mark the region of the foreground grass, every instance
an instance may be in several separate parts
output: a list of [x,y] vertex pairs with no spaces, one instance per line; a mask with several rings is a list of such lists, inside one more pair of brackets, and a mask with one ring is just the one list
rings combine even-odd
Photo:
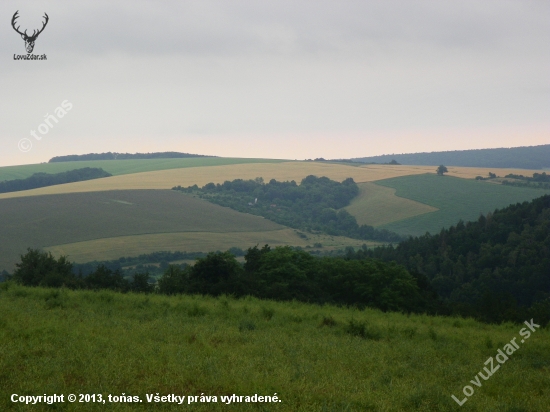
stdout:
[[[447,411],[459,409],[450,394],[463,398],[462,390],[482,367],[487,358],[518,334],[521,325],[488,326],[471,320],[386,313],[295,303],[279,303],[248,298],[242,300],[188,296],[172,297],[30,288],[2,283],[0,292],[0,410],[52,410],[45,404],[27,408],[10,403],[10,395],[70,394],[137,395],[144,401],[140,405],[119,403],[101,404],[67,403],[54,405],[56,410],[173,410],[185,408],[194,410],[377,411]],[[460,408],[465,411],[544,411],[550,403],[550,330],[542,329],[533,334],[507,362]],[[148,404],[145,394],[182,395],[277,395],[283,402],[250,404],[199,403],[180,405],[166,403]]]

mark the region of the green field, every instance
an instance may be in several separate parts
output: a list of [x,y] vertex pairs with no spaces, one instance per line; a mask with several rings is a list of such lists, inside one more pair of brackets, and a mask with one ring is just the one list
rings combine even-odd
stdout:
[[[550,403],[550,329],[538,329],[524,343],[520,343],[519,330],[526,325],[486,325],[470,320],[392,313],[303,304],[294,302],[280,303],[249,298],[243,299],[125,294],[28,288],[5,283],[0,286],[0,410],[73,411],[193,410],[198,411],[473,411],[545,411]],[[133,403],[71,403],[27,406],[11,403],[11,395],[55,394],[90,394],[139,396],[143,403],[138,407]],[[521,347],[486,381],[480,378],[481,388],[470,383],[489,357],[494,357],[514,337]],[[146,394],[217,396],[218,403],[147,403]],[[277,396],[282,402],[222,404],[220,396],[243,395]],[[450,395],[463,399],[462,387],[472,385],[475,391],[461,409]]]
[[38,248],[97,239],[146,234],[185,232],[257,232],[279,230],[285,227],[260,217],[238,212],[171,190],[127,190],[39,196],[0,200],[0,270],[5,269],[11,272],[15,263],[28,247]]
[[116,160],[80,161],[47,163],[14,166],[0,167],[0,181],[26,178],[35,173],[41,172],[46,173],[58,173],[86,167],[101,168],[113,175],[120,175],[162,170],[194,167],[257,163],[278,163],[285,160],[242,158],[174,158],[172,159],[138,159]]
[[417,236],[422,235],[426,232],[437,233],[444,227],[454,225],[461,219],[465,221],[477,220],[481,214],[486,214],[500,208],[513,204],[534,199],[550,192],[550,190],[545,190],[498,185],[480,181],[456,178],[449,176],[427,175],[406,176],[378,181],[376,183],[396,190],[395,195],[434,207],[439,210],[379,226],[401,234]]
[[364,224],[376,227],[392,222],[418,215],[435,211],[438,209],[425,204],[401,197],[395,196],[395,189],[382,186],[368,182],[358,184],[360,191],[358,196],[352,200],[351,204],[344,208],[355,217],[360,225]]

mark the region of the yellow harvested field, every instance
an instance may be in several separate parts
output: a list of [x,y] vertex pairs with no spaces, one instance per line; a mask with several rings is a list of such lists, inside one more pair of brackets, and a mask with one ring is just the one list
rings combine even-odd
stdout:
[[378,226],[426,213],[432,212],[438,210],[437,208],[405,198],[399,197],[395,195],[396,190],[394,189],[367,182],[367,183],[359,183],[360,193],[345,209],[355,217],[360,225],[365,224],[373,226]]
[[82,263],[97,260],[107,260],[116,259],[122,256],[136,256],[140,254],[167,251],[204,252],[204,251],[227,250],[232,247],[248,248],[257,244],[261,245],[268,244],[272,247],[286,245],[304,247],[308,245],[312,246],[316,243],[321,243],[324,249],[337,249],[352,246],[357,248],[366,243],[369,247],[379,243],[336,236],[307,234],[307,239],[300,238],[292,228],[262,232],[184,232],[114,237],[54,246],[43,248],[56,256],[65,255],[72,261]]
[[[252,179],[261,176],[266,182],[271,179],[282,180],[294,180],[298,182],[308,175],[325,176],[338,181],[351,177],[357,182],[370,182],[395,177],[436,172],[434,166],[375,165],[353,166],[341,164],[316,162],[283,162],[281,163],[259,163],[186,168],[165,170],[122,175],[106,178],[46,187],[24,191],[0,194],[0,199],[37,195],[114,190],[147,189],[168,189],[180,185],[185,187],[195,184],[201,186],[210,182],[219,183],[240,178],[245,179]],[[500,176],[510,173],[530,175],[536,171],[517,169],[495,169],[448,167],[450,176],[465,178],[474,178],[478,175],[487,176],[490,171]]]

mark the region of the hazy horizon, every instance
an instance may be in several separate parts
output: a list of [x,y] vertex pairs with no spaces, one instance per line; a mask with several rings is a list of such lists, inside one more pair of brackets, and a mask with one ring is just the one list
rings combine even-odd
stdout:
[[[533,0],[440,3],[436,1],[298,2],[205,1],[198,3],[132,1],[24,2],[5,1],[0,4],[1,91],[0,166],[46,162],[53,156],[106,152],[151,152],[174,151],[218,156],[292,159],[363,157],[390,154],[542,145],[550,143],[550,50],[550,4]],[[26,55],[25,44],[9,23],[19,9],[18,26],[31,32],[41,27],[45,11],[50,22],[36,40],[34,55],[47,54],[47,61],[14,61],[14,55]],[[64,101],[72,106],[44,135],[36,131],[48,115],[54,115]],[[33,147],[24,153],[17,144],[27,138]]]

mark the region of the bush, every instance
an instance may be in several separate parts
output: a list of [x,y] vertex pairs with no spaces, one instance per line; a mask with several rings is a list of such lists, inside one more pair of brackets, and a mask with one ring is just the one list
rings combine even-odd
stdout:
[[368,326],[366,321],[361,322],[351,319],[345,329],[345,332],[353,336],[359,337],[365,339],[378,340],[381,338],[381,334],[379,330],[375,328]]

